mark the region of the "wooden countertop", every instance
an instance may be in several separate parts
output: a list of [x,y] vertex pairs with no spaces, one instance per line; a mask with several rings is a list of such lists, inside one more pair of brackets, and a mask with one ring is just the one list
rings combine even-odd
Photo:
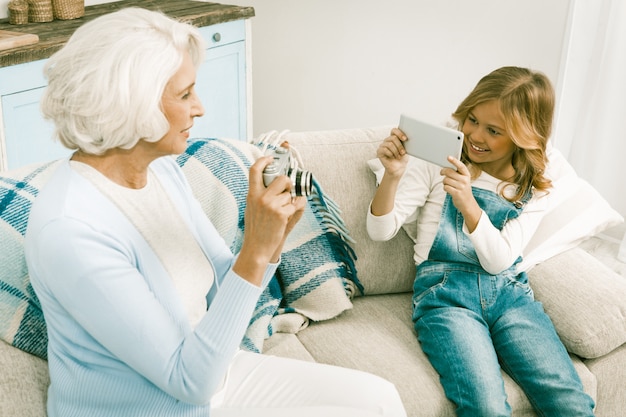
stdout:
[[172,17],[182,19],[200,27],[219,23],[248,18],[254,16],[254,8],[187,0],[124,0],[116,2],[107,3],[85,7],[85,15],[81,18],[70,20],[56,20],[44,23],[30,23],[22,25],[15,25],[9,24],[8,19],[0,19],[0,30],[5,30],[37,34],[40,42],[33,44],[0,51],[0,67],[9,66],[47,58],[62,47],[72,34],[80,25],[101,15],[118,10],[125,7],[136,6],[152,10],[159,10]]

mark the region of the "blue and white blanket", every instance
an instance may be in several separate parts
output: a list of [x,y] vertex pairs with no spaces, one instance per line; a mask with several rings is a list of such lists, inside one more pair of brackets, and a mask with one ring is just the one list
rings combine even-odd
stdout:
[[45,322],[39,301],[30,283],[23,248],[23,241],[31,206],[36,196],[58,165],[58,161],[41,165],[25,167],[0,174],[0,263],[1,267],[0,272],[0,338],[16,347],[43,358],[47,358],[47,336]]
[[[275,331],[294,333],[308,324],[308,320],[316,321],[329,319],[352,307],[350,298],[357,290],[362,291],[354,265],[356,256],[350,245],[351,241],[335,203],[325,195],[313,172],[313,189],[303,216],[287,239],[276,276],[261,296],[242,345],[247,350],[262,352],[263,341]],[[178,157],[178,161],[190,182],[205,211],[234,253],[238,251],[243,236],[245,201],[248,184],[248,168],[264,151],[277,145],[265,142],[250,144],[228,139],[197,139],[191,141],[186,153]]]

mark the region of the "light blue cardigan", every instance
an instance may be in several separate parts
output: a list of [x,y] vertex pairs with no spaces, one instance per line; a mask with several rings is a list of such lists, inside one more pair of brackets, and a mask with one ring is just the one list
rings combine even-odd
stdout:
[[277,264],[268,265],[262,288],[251,285],[231,271],[234,257],[195,199],[183,174],[173,158],[163,157],[150,165],[215,268],[216,284],[208,295],[209,310],[194,330],[190,327],[184,307],[176,292],[171,278],[145,240],[120,211],[89,182],[70,168],[68,160],[61,164],[37,199],[32,209],[25,241],[25,252],[31,281],[42,306],[49,336],[48,356],[51,382],[48,399],[48,417],[185,416],[209,416],[210,398],[218,388],[246,330],[260,294],[275,271]]

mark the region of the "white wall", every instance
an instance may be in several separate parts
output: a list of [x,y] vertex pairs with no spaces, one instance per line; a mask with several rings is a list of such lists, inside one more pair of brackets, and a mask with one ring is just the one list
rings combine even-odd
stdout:
[[[314,130],[396,124],[401,112],[409,112],[437,123],[446,119],[482,75],[502,65],[520,65],[542,70],[557,84],[563,39],[570,0],[470,0],[384,0],[232,0],[236,4],[254,6],[257,15],[252,19],[253,135],[275,129]],[[0,0],[0,16],[6,16],[6,0]],[[102,3],[107,1],[87,0],[86,5]]]
[[446,119],[482,75],[502,65],[528,66],[545,72],[556,85],[570,0],[528,0],[523,2],[510,0],[388,0],[384,2],[368,0],[243,0],[236,3],[255,7],[256,15],[252,20],[252,42],[254,135],[273,129],[316,130],[396,124],[401,112],[409,112],[438,123]]

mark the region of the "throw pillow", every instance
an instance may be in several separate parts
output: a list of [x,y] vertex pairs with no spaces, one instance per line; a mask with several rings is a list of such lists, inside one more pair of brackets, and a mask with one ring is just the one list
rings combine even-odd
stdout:
[[554,182],[549,197],[549,207],[537,230],[525,248],[520,268],[527,270],[551,257],[574,247],[586,239],[620,223],[624,221],[623,217],[613,209],[603,197],[586,181],[578,176],[573,168],[558,149],[551,146],[548,150],[549,163],[545,174]]
[[[355,256],[349,244],[349,237],[335,204],[326,196],[316,180],[303,216],[287,239],[276,276],[261,296],[242,345],[244,349],[261,352],[263,341],[273,333],[274,327],[296,331],[306,326],[308,320],[323,320],[332,318],[352,307],[350,296],[360,285],[354,267]],[[208,216],[234,252],[238,251],[243,236],[245,201],[248,182],[248,170],[265,148],[276,146],[265,142],[250,144],[230,139],[193,139],[190,143],[186,153],[178,157],[178,161],[186,175],[195,194]],[[292,317],[286,321],[287,313]]]
[[553,322],[557,332],[569,352],[588,359],[597,358],[607,354],[626,342],[626,287],[626,280],[581,248],[573,248],[559,254],[534,267],[529,273],[529,280],[537,301],[541,301]]
[[42,358],[47,358],[47,337],[45,323],[40,304],[30,283],[23,250],[23,242],[31,206],[39,191],[58,165],[58,161],[28,166],[0,174],[0,263],[1,267],[0,272],[0,338],[13,346]]

